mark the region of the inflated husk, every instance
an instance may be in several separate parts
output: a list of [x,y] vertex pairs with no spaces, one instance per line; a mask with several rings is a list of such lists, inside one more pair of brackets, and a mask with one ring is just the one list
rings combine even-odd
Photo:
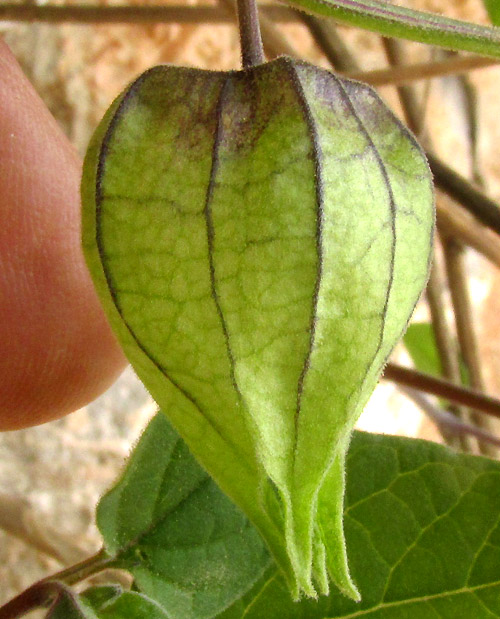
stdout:
[[236,72],[212,72],[164,65],[145,72],[116,100],[96,132],[86,158],[83,182],[83,241],[87,261],[110,322],[137,373],[202,464],[259,529],[287,577],[294,596],[327,593],[329,577],[347,596],[359,597],[348,571],[342,524],[345,458],[352,428],[375,385],[387,357],[402,334],[427,278],[434,219],[430,173],[420,147],[371,88],[284,56],[272,62]]

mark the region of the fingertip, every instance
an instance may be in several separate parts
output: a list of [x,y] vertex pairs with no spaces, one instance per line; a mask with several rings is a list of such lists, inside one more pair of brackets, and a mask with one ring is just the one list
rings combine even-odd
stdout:
[[81,163],[74,150],[24,75],[5,43],[0,39],[0,211],[2,218],[0,233],[0,339],[3,351],[0,360],[0,429],[11,429],[40,423],[66,414],[90,401],[114,381],[125,365],[126,361],[103,313],[84,261],[80,240],[80,201],[79,190]]

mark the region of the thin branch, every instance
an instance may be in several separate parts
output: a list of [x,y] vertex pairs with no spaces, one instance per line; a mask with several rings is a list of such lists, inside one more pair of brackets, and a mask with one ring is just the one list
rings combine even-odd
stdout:
[[[406,122],[409,128],[420,138],[423,131],[423,122],[422,107],[420,103],[414,87],[410,85],[397,85],[396,90],[399,98]],[[381,41],[392,70],[403,65],[403,60],[405,48],[403,42],[398,40],[382,37]]]
[[[469,143],[471,163],[472,180],[478,187],[483,188],[485,184],[481,168],[481,164],[479,150],[479,104],[477,91],[475,87],[471,82],[469,74],[466,73],[459,76],[459,82],[462,88],[464,97],[465,116],[467,121]],[[457,57],[457,52],[448,52],[448,56]]]
[[407,387],[399,386],[398,390],[409,399],[430,418],[434,421],[440,434],[445,440],[446,444],[452,447],[458,447],[456,432],[451,431],[446,422],[442,423],[437,412],[438,408],[424,395],[418,391]]
[[464,387],[455,385],[445,380],[408,368],[392,363],[388,363],[383,374],[384,379],[431,394],[468,407],[488,415],[500,418],[500,400],[491,396],[486,395],[478,391]]
[[[464,261],[464,247],[454,239],[443,239],[443,245],[445,260],[456,323],[459,343],[462,356],[469,373],[470,382],[472,387],[477,390],[484,391],[485,389],[475,329],[466,268]],[[487,430],[491,430],[490,421],[471,412],[472,421]],[[479,446],[482,453],[491,456],[496,456],[498,452],[487,445],[480,444]]]
[[[43,519],[42,514],[35,514],[32,506],[25,497],[0,494],[0,528],[8,534],[14,536],[37,551],[56,560],[63,565],[73,566],[68,569],[73,570],[75,565],[81,565],[82,560],[87,563],[88,551],[76,545],[73,540],[52,529],[49,523],[39,524]],[[129,585],[129,577],[120,571],[112,570],[111,579],[125,587]],[[93,577],[90,581],[96,583],[106,578],[105,583],[110,581],[110,572],[106,568],[106,573]],[[68,573],[66,568],[58,575]]]
[[341,37],[338,34],[335,24],[328,20],[322,19],[305,13],[301,13],[301,19],[307,27],[317,45],[323,53],[331,65],[338,71],[342,73],[347,77],[352,77],[360,74],[359,65]]
[[345,74],[347,77],[368,83],[374,86],[378,86],[391,85],[395,86],[409,83],[421,80],[465,73],[475,69],[482,69],[494,66],[499,64],[499,60],[476,55],[460,56],[442,61],[415,63],[376,70],[366,71],[351,71]]
[[[180,5],[160,6],[95,6],[81,5],[63,6],[47,4],[37,5],[7,3],[0,6],[0,21],[83,24],[149,24],[166,23],[189,24],[212,23],[233,23],[233,17],[218,6],[191,6]],[[468,55],[437,62],[419,63],[388,69],[361,71],[352,66],[339,67],[337,63],[331,62],[339,71],[343,71],[346,77],[363,81],[375,86],[388,85],[396,85],[434,77],[468,72],[472,70],[491,67],[499,63],[498,59],[474,55]],[[274,22],[295,23],[302,21],[311,25],[311,32],[319,45],[330,60],[336,52],[331,33],[334,27],[331,22],[308,15],[287,7],[262,4],[258,11]]]
[[403,387],[399,389],[420,407],[441,429],[445,429],[449,432],[459,436],[460,437],[473,436],[482,442],[500,447],[500,438],[484,430],[473,425],[460,420],[453,414],[435,405],[425,396],[418,391],[410,388]]
[[10,495],[0,494],[0,528],[7,533],[16,537],[33,548],[53,558],[63,564],[79,561],[87,555],[86,551],[74,544],[73,540],[62,537],[59,533],[49,530],[43,531],[37,525],[37,520],[33,517],[32,506],[26,498]]
[[353,55],[347,47],[341,37],[338,36],[336,26],[330,21],[306,14],[302,14],[302,20],[308,27],[316,43],[334,68],[347,78],[361,81],[374,86],[384,86],[388,85],[397,86],[427,79],[460,74],[476,69],[484,69],[500,64],[500,60],[476,55],[463,55],[444,60],[413,63],[367,71],[361,70]]
[[[440,265],[435,256],[431,270],[429,281],[426,290],[426,295],[430,311],[433,331],[435,338],[438,353],[443,377],[454,384],[461,384],[460,371],[457,352],[450,325],[446,315],[445,306],[443,300],[443,294],[444,284],[440,269]],[[465,412],[459,407],[452,405],[451,414],[463,418]],[[464,451],[471,451],[472,445],[467,441],[463,440],[461,446]]]
[[471,384],[476,389],[481,390],[485,388],[481,367],[478,361],[479,353],[476,334],[473,325],[474,321],[466,272],[464,262],[464,250],[462,245],[451,239],[444,239],[445,259],[450,284],[450,288],[457,321],[462,326],[457,331],[463,356],[469,371]]
[[43,580],[57,580],[63,582],[67,585],[71,585],[84,580],[98,573],[110,568],[114,567],[115,559],[109,558],[103,547],[95,554],[81,561],[58,572]]
[[62,595],[64,594],[74,599],[74,593],[66,586],[62,583],[53,581],[47,581],[43,580],[34,584],[0,608],[0,619],[18,619],[23,616],[39,607],[46,607],[50,605]]
[[73,598],[74,594],[69,586],[86,579],[113,566],[114,560],[109,558],[102,548],[98,553],[74,565],[35,583],[0,608],[0,619],[17,619],[39,607],[46,607],[53,603],[63,594]]
[[437,223],[438,229],[443,237],[455,237],[466,245],[472,248],[482,255],[487,259],[500,268],[500,238],[491,229],[487,228],[481,224],[468,212],[444,194],[440,194],[436,204]]
[[[234,17],[220,7],[214,6],[189,6],[181,5],[159,6],[100,6],[76,5],[70,6],[13,4],[9,3],[0,5],[0,21],[23,22],[40,22],[56,24],[60,23],[83,24],[148,24],[169,23],[186,24],[215,23],[234,23]],[[260,8],[268,17],[276,21],[285,22],[298,22],[300,18],[295,10],[284,7],[271,5]]]
[[460,372],[456,348],[454,344],[452,333],[446,315],[442,291],[443,293],[444,283],[441,274],[438,270],[438,264],[434,258],[426,293],[427,298],[432,319],[432,324],[437,347],[441,363],[443,376],[448,380],[456,384],[460,384]]
[[490,198],[466,179],[451,168],[432,153],[427,151],[427,156],[430,167],[433,173],[436,185],[443,191],[459,203],[485,225],[500,235],[500,207],[497,202]]

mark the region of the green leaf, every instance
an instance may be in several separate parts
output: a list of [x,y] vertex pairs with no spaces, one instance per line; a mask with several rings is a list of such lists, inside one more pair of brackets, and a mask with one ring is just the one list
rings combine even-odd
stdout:
[[434,217],[431,178],[422,150],[372,89],[304,63],[284,57],[241,72],[220,73],[175,67],[157,67],[145,73],[117,100],[98,129],[87,154],[82,185],[85,256],[107,315],[132,365],[199,461],[258,528],[286,576],[294,595],[327,593],[330,579],[351,598],[358,595],[348,570],[342,527],[345,454],[353,426],[376,383],[386,358],[401,336],[427,278]]
[[209,617],[213,616],[250,588],[269,563],[269,558],[261,539],[242,514],[218,488],[192,457],[183,442],[171,427],[164,415],[159,413],[151,421],[134,450],[120,480],[101,500],[97,509],[97,522],[109,554],[116,559],[115,565],[129,570],[134,576],[137,588],[167,609],[169,617],[183,619]]
[[433,328],[431,323],[412,323],[409,326],[403,338],[403,342],[417,370],[437,376],[442,375],[442,371]]
[[500,25],[500,4],[499,0],[483,0],[483,4],[484,4],[491,20],[494,25]]
[[[442,376],[442,369],[433,328],[431,323],[412,323],[408,328],[403,338],[403,341],[417,370],[431,374],[435,376]],[[459,366],[462,384],[466,386],[470,385],[470,379],[467,367],[462,357],[459,357]]]
[[71,592],[63,593],[58,599],[56,604],[49,612],[46,619],[172,619],[173,615],[167,612],[156,602],[141,594],[129,591],[123,592],[120,587],[111,585],[91,587],[79,596]]
[[123,593],[122,587],[119,585],[97,585],[99,586],[94,586],[87,589],[81,594],[81,599],[82,599],[95,610],[97,610],[102,606]]
[[46,615],[46,619],[98,619],[98,618],[91,608],[75,593],[69,590],[60,594],[55,602]]
[[[312,14],[332,18],[338,22],[369,30],[387,36],[406,39],[450,49],[468,51],[488,56],[500,57],[500,33],[499,29],[444,17],[431,13],[414,10],[398,6],[387,0],[286,0],[285,3]],[[491,0],[492,5],[497,4],[497,0]]]
[[345,524],[351,571],[362,595],[362,603],[356,604],[335,592],[317,602],[306,600],[294,604],[278,571],[272,566],[244,597],[220,615],[220,619],[320,619],[328,618],[405,619],[491,619],[500,617],[500,463],[483,458],[458,454],[449,449],[426,441],[355,432],[347,460],[347,480]]
[[167,612],[155,601],[142,594],[128,591],[113,596],[106,600],[102,599],[102,591],[94,591],[103,587],[96,587],[88,590],[82,596],[86,603],[91,605],[96,613],[96,619],[170,619],[174,616]]

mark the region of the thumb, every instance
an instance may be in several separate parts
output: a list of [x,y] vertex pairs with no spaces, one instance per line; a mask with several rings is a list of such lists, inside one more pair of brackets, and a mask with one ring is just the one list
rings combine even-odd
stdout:
[[86,268],[80,245],[80,209],[79,186],[81,162],[52,117],[27,80],[5,44],[0,39],[0,265],[0,377],[0,429],[14,429],[37,424],[65,415],[95,398],[113,382],[126,363],[122,353],[107,323]]

